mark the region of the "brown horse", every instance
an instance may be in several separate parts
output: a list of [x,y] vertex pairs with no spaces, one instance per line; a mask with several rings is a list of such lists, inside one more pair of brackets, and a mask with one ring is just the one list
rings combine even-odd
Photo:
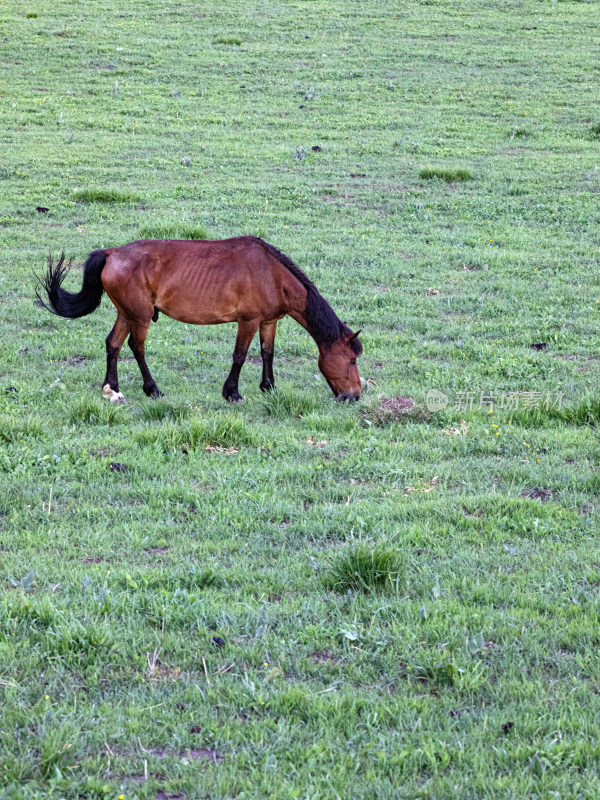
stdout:
[[78,293],[67,292],[61,286],[69,271],[62,255],[55,267],[50,257],[47,271],[40,283],[48,302],[38,298],[45,308],[62,317],[75,318],[92,313],[99,305],[105,290],[118,311],[117,320],[106,340],[107,368],[102,394],[113,402],[126,402],[118,387],[117,363],[120,350],[126,337],[141,370],[144,393],[153,398],[162,396],[145,361],[145,340],[152,320],[157,321],[159,311],[176,320],[199,325],[237,322],[238,328],[231,370],[223,386],[223,397],[232,402],[242,399],[238,391],[238,378],[250,344],[259,329],[263,368],[260,388],[264,391],[274,388],[273,365],[274,341],[278,320],[288,314],[307,330],[319,348],[318,364],[337,400],[359,400],[361,385],[355,358],[363,351],[358,335],[342,323],[308,277],[281,251],[257,237],[245,236],[220,241],[184,240],[141,240],[123,246],[93,251],[85,262],[82,287]]

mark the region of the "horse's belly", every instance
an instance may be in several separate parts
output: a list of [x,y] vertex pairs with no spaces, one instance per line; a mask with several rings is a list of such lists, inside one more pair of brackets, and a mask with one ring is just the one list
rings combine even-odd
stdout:
[[200,303],[189,302],[169,302],[163,303],[157,302],[157,308],[164,314],[183,323],[202,325],[216,324],[235,321],[237,318],[237,312],[235,308],[227,308],[221,307],[209,308]]
[[194,291],[191,287],[187,289],[177,286],[158,293],[155,303],[159,311],[174,319],[194,325],[216,325],[221,322],[234,322],[238,316],[238,300],[227,291],[215,292],[210,290],[202,292]]
[[166,315],[179,321],[191,324],[204,325],[232,322],[242,319],[268,319],[280,315],[279,304],[271,302],[263,294],[252,287],[228,285],[217,289],[195,290],[190,287],[186,289],[179,286],[170,288],[158,293],[155,302],[156,307]]

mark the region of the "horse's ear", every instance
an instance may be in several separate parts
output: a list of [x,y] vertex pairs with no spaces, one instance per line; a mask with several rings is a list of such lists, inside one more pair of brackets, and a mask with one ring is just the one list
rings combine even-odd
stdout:
[[351,342],[357,338],[361,332],[362,329],[360,329],[360,330],[356,332],[349,337],[348,342]]

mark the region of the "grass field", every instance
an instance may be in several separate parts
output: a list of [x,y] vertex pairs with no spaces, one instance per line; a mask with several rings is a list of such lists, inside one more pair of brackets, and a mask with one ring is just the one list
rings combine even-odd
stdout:
[[[597,2],[407,0],[397,4],[313,0],[222,3],[4,0],[0,16],[0,798],[151,798],[291,798],[504,799],[600,798],[599,455],[600,198],[597,30]],[[103,402],[104,342],[115,316],[107,297],[94,315],[69,322],[35,307],[33,271],[43,272],[48,254],[66,253],[79,266],[91,250],[143,238],[219,238],[258,234],[294,258],[364,342],[360,371],[369,388],[359,404],[337,405],[318,370],[315,344],[291,318],[280,323],[276,345],[274,395],[261,396],[257,341],[240,379],[244,403],[227,407],[220,395],[236,336],[233,326],[193,328],[162,317],[150,330],[146,357],[166,400],[146,400],[136,364],[124,350],[119,372],[127,407]],[[430,389],[448,395],[446,410],[427,410]],[[413,397],[413,410],[400,414],[389,397]],[[75,269],[66,285],[79,289],[82,273]]]

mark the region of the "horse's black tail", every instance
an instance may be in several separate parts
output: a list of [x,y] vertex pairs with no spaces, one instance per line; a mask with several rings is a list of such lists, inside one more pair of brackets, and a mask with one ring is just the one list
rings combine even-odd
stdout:
[[[100,304],[104,289],[101,280],[101,273],[106,261],[106,254],[104,250],[96,250],[90,254],[84,266],[82,289],[77,293],[71,293],[60,287],[67,275],[72,263],[65,264],[64,252],[54,266],[51,255],[48,260],[48,268],[43,278],[38,278],[39,286],[36,294],[41,305],[48,310],[62,317],[75,318],[86,315],[94,311]],[[40,295],[40,290],[47,296],[47,303]]]

